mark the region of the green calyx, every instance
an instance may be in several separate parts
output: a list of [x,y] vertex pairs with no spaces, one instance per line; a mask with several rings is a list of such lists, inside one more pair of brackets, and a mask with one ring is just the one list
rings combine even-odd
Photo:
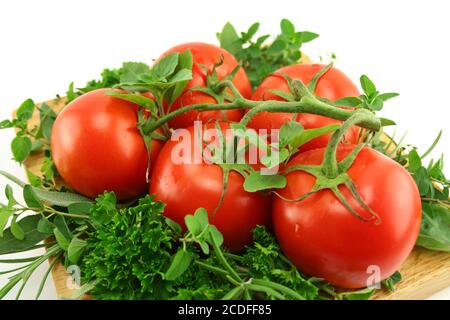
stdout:
[[[286,170],[285,174],[298,170],[304,171],[312,175],[316,178],[315,184],[309,192],[296,199],[287,199],[275,192],[278,196],[287,201],[300,201],[321,190],[330,189],[347,210],[363,221],[370,221],[374,219],[376,224],[380,223],[380,216],[370,208],[363,200],[347,171],[351,166],[366,143],[359,144],[342,160],[338,162],[336,156],[337,147],[345,134],[353,125],[357,125],[364,122],[372,126],[381,128],[380,120],[369,111],[363,109],[359,109],[337,130],[333,134],[326,148],[323,160],[320,165],[299,165],[290,167]],[[366,210],[370,213],[370,217],[363,217],[356,210],[355,211],[339,189],[340,185],[348,188],[353,198]]]
[[206,74],[206,87],[196,87],[189,89],[192,91],[198,91],[206,94],[212,97],[220,104],[225,103],[225,101],[232,101],[236,98],[241,97],[240,93],[236,96],[236,92],[233,92],[233,95],[228,92],[227,89],[232,80],[241,67],[240,65],[236,66],[232,71],[232,72],[222,79],[219,79],[217,72],[217,68],[223,64],[224,57],[222,55],[219,60],[213,67],[212,71],[209,71],[203,64],[198,66],[203,69]]

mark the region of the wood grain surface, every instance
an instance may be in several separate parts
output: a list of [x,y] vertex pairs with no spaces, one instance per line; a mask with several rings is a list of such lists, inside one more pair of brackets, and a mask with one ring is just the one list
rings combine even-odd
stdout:
[[[437,292],[445,288],[450,286],[450,253],[438,252],[428,250],[416,247],[401,268],[402,280],[396,287],[396,291],[391,293],[383,291],[377,292],[371,299],[424,299]],[[72,289],[70,274],[67,272],[62,264],[57,263],[52,273],[57,292],[59,298],[68,298],[72,296],[76,290]],[[39,176],[43,155],[38,153],[30,156],[25,163],[26,168],[35,174]],[[45,102],[56,111],[60,111],[63,108],[65,100],[63,98]],[[40,120],[36,113],[30,122],[31,126]],[[90,299],[90,296],[85,295],[81,299]]]

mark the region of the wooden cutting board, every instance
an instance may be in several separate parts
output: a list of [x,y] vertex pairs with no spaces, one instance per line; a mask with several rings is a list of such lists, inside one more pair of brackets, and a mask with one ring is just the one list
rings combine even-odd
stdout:
[[[400,270],[403,278],[401,282],[397,284],[396,291],[392,293],[380,291],[375,294],[371,299],[398,299],[402,300],[413,299],[424,299],[437,292],[445,288],[450,286],[450,253],[438,252],[427,250],[422,248],[416,247],[403,265]],[[57,293],[60,298],[70,298],[76,290],[70,288],[73,284],[69,274],[61,263],[57,263],[52,272],[53,278],[56,288]],[[41,174],[39,173],[43,158],[42,154],[37,153],[30,156],[25,163],[26,168],[37,175]],[[60,111],[63,107],[65,103],[64,98],[45,102],[56,111]],[[39,122],[39,118],[37,112],[30,121],[30,127]],[[83,299],[89,299],[89,296],[84,296]]]

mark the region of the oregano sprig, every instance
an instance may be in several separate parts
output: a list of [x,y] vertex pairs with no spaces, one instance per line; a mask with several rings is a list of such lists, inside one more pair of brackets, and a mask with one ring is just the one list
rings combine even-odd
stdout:
[[302,55],[301,48],[303,44],[311,41],[317,38],[318,34],[307,31],[296,31],[295,26],[288,19],[283,19],[280,23],[280,34],[274,37],[273,41],[269,43],[270,35],[263,35],[255,38],[260,26],[260,23],[255,23],[250,26],[247,31],[238,33],[231,23],[226,23],[221,32],[217,34],[221,47],[227,50],[235,56],[245,69],[254,88],[259,85],[264,78],[279,68],[299,62]]
[[374,84],[367,75],[362,75],[360,78],[360,84],[362,89],[364,93],[358,97],[345,97],[337,100],[335,103],[336,106],[343,106],[355,108],[362,108],[367,109],[373,111],[378,111],[382,110],[385,102],[395,97],[399,96],[399,94],[394,92],[382,93],[379,92]]

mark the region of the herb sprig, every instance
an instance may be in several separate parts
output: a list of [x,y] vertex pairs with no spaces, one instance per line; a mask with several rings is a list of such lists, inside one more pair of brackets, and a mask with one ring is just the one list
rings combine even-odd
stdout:
[[296,63],[298,63],[302,56],[301,48],[303,44],[311,41],[317,38],[318,34],[307,31],[296,31],[295,26],[288,19],[283,19],[280,24],[281,33],[275,37],[271,43],[267,43],[271,35],[263,35],[255,38],[260,26],[259,22],[252,24],[246,32],[241,32],[239,35],[231,23],[226,23],[221,32],[217,34],[221,47],[227,50],[235,56],[245,69],[249,78],[253,88],[256,88],[262,81],[266,77],[271,73],[282,67]]

